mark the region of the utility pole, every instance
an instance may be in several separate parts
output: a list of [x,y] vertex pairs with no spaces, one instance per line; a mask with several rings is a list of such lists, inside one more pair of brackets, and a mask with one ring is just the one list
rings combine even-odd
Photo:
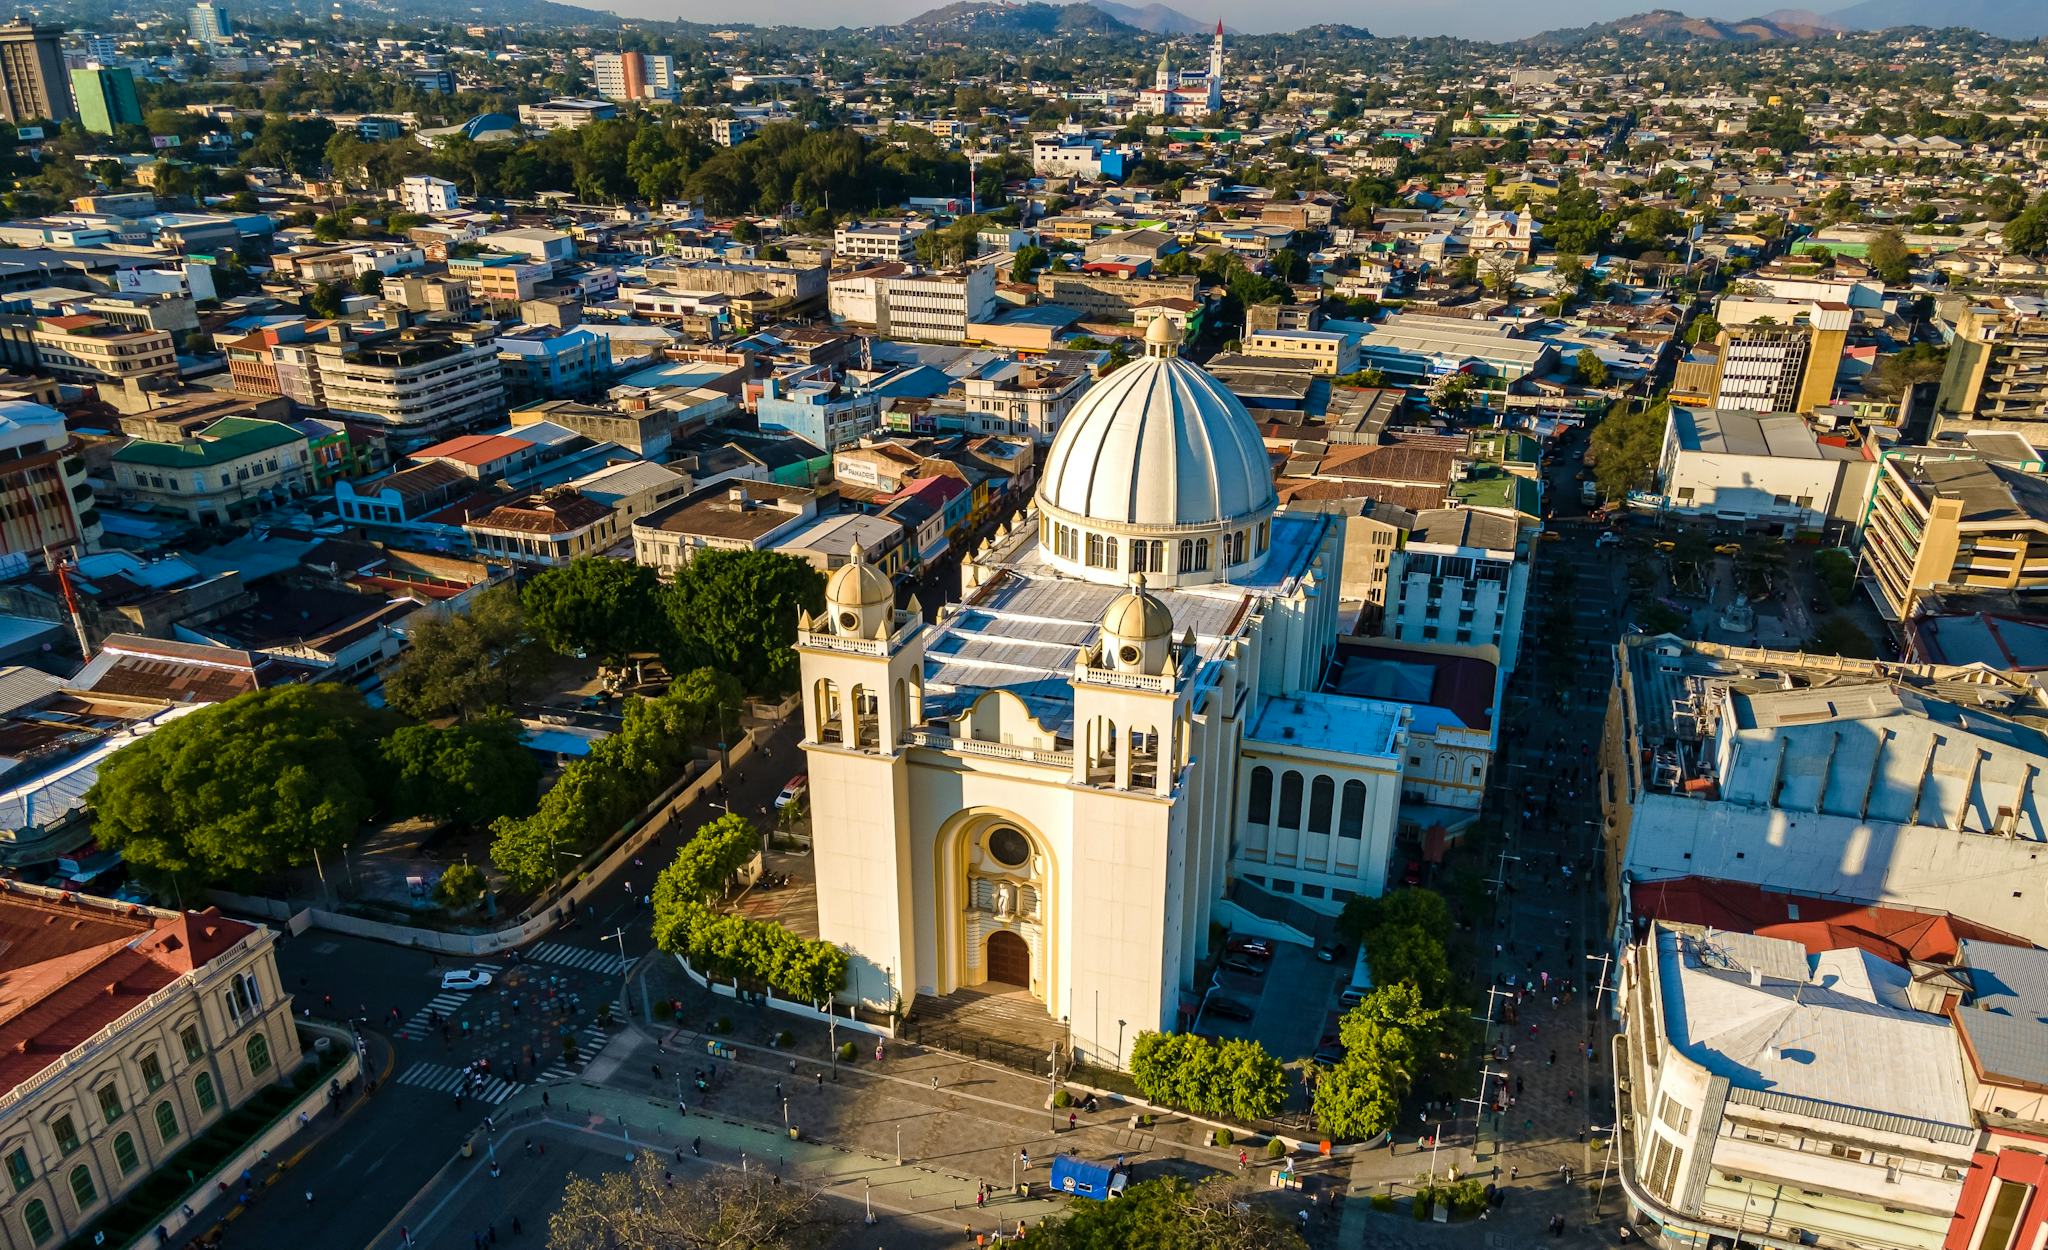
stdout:
[[1592,1005],[1597,1014],[1602,994],[1611,994],[1614,988],[1608,984],[1608,973],[1614,957],[1609,953],[1604,952],[1598,955],[1587,955],[1586,960],[1600,964],[1599,980],[1596,986]]

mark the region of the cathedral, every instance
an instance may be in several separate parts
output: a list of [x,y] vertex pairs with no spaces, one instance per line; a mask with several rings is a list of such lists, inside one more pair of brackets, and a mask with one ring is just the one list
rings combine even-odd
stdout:
[[1077,1059],[1120,1064],[1127,1035],[1187,1025],[1201,999],[1193,975],[1216,926],[1258,924],[1244,909],[1244,886],[1326,913],[1387,886],[1411,707],[1334,692],[1328,679],[1338,647],[1343,518],[1278,510],[1268,455],[1252,416],[1220,382],[1179,355],[1179,332],[1163,317],[1148,327],[1144,356],[1096,383],[1065,420],[1047,453],[1033,505],[962,562],[963,597],[928,622],[916,602],[899,610],[890,581],[857,558],[829,578],[824,613],[798,622],[820,935],[854,957],[848,991],[877,1006],[966,989],[1017,995],[1067,1027]]
[[1176,71],[1169,67],[1167,50],[1163,50],[1153,86],[1140,92],[1136,115],[1163,117],[1199,117],[1220,111],[1223,107],[1224,57],[1224,28],[1219,19],[1212,43],[1207,73]]

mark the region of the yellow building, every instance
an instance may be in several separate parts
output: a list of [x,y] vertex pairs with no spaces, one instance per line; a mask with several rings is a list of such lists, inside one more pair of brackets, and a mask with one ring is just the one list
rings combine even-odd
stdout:
[[10,987],[9,1012],[0,1032],[0,1160],[10,1182],[0,1200],[0,1248],[30,1250],[67,1243],[211,1126],[299,1065],[303,1053],[275,961],[273,931],[207,912],[159,911],[18,885],[0,896],[0,971]]
[[2002,591],[2048,603],[2048,480],[2041,477],[2039,461],[2000,462],[1978,457],[1943,459],[1892,456],[1881,464],[1865,530],[1863,564],[1888,618],[1901,621],[1911,615],[1914,597],[1935,587],[1947,585]]

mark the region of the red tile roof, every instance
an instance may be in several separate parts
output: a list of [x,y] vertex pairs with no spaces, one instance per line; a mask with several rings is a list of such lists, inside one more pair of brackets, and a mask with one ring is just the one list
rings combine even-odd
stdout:
[[221,916],[216,909],[170,917],[13,891],[0,895],[0,1090],[11,1090],[187,972],[202,966],[256,930],[253,926]]
[[1696,924],[1801,942],[1811,954],[1854,946],[1889,961],[1954,962],[1960,940],[1967,939],[2022,946],[2033,945],[2024,939],[1954,916],[1780,893],[1752,885],[1700,877],[1640,882],[1632,888],[1631,899],[1636,916],[1683,924]]
[[451,460],[476,466],[483,466],[531,448],[535,445],[531,441],[504,435],[465,435],[430,446],[414,453],[412,457],[415,461],[436,460]]

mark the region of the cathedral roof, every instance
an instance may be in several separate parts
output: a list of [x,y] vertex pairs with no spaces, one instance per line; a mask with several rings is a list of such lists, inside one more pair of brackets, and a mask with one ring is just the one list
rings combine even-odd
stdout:
[[1086,520],[1146,526],[1208,526],[1266,515],[1277,504],[1272,475],[1260,430],[1239,400],[1215,378],[1179,356],[1158,356],[1130,363],[1089,389],[1062,424],[1049,451],[1039,490],[1040,499],[1061,512]]

